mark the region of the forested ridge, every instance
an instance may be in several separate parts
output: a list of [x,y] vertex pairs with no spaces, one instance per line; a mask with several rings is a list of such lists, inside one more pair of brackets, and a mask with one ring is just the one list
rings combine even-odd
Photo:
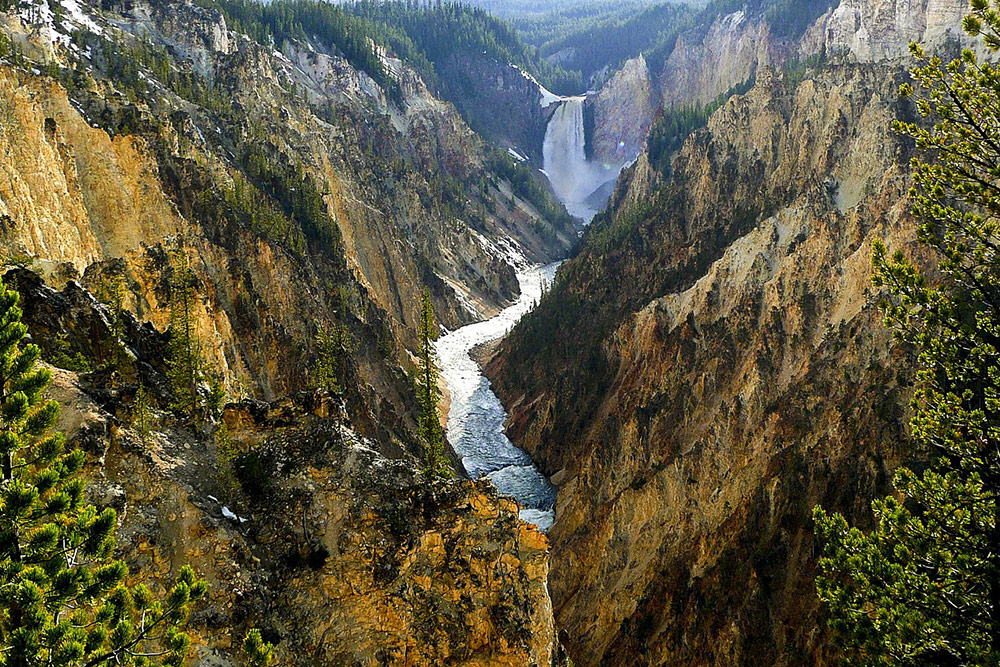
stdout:
[[597,4],[571,8],[541,16],[514,20],[514,24],[522,33],[525,39],[536,46],[543,57],[567,69],[580,72],[585,80],[603,68],[615,68],[627,59],[643,54],[660,64],[673,48],[680,31],[689,27],[695,13],[688,4],[667,3],[645,7],[635,2],[622,5]]
[[379,48],[385,49],[419,71],[427,84],[434,92],[440,88],[436,65],[453,53],[485,54],[501,62],[516,64],[554,90],[567,93],[578,92],[582,84],[578,73],[568,72],[541,59],[535,49],[526,45],[508,24],[483,10],[458,3],[393,2],[389,3],[367,1],[338,5],[316,0],[285,0],[264,4],[248,0],[202,0],[202,4],[222,11],[233,28],[252,37],[262,44],[280,46],[285,40],[316,41],[338,49],[353,66],[364,71],[398,100],[400,93],[398,83],[378,53]]

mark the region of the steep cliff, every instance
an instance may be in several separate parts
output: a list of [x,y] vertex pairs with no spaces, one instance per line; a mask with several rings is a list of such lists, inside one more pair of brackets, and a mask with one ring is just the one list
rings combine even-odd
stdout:
[[517,66],[467,54],[455,54],[439,66],[444,91],[454,102],[476,131],[498,144],[510,148],[540,164],[542,160],[542,144],[546,125],[554,109],[542,106],[542,95],[537,82]]
[[600,162],[612,165],[619,165],[627,163],[640,153],[658,105],[645,58],[641,55],[627,61],[596,94],[588,98],[589,111],[593,118],[593,130],[588,138],[588,156],[592,156]]
[[900,62],[859,63],[849,58],[789,77],[758,66],[754,89],[729,101],[675,154],[667,180],[642,157],[621,179],[610,210],[595,221],[583,248],[561,271],[551,292],[503,344],[487,371],[511,413],[509,428],[514,441],[528,450],[559,487],[550,582],[557,621],[577,664],[835,664],[814,591],[815,548],[809,511],[816,503],[839,510],[865,526],[871,499],[885,492],[892,469],[911,456],[904,435],[912,362],[883,328],[870,278],[870,250],[874,238],[919,257],[906,200],[909,147],[889,131],[890,120],[910,112],[895,96],[905,72]]
[[767,21],[742,10],[730,14],[707,17],[710,21],[680,36],[658,75],[658,82],[663,107],[707,104],[718,96],[751,79],[759,67],[780,65],[781,57],[777,51],[778,47],[771,38],[771,27]]
[[929,45],[942,44],[948,40],[968,40],[961,28],[961,20],[968,10],[968,3],[960,0],[909,0],[905,2],[891,2],[867,0],[846,0],[839,3],[816,22],[803,37],[801,51],[806,54],[817,53],[823,50],[831,54],[847,54],[851,59],[861,62],[873,62],[905,56],[909,42],[916,41]]

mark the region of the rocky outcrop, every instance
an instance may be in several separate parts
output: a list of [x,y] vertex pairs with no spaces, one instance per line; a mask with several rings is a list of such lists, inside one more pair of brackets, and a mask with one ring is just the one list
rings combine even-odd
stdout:
[[545,536],[518,520],[516,503],[499,497],[487,482],[428,483],[406,463],[388,461],[349,431],[336,429],[323,402],[233,405],[223,415],[236,448],[268,452],[278,464],[265,496],[245,508],[233,503],[219,483],[215,452],[185,430],[160,423],[143,438],[130,429],[107,426],[108,415],[79,389],[75,375],[59,370],[51,393],[63,405],[60,427],[101,457],[90,489],[96,500],[119,511],[118,549],[138,578],[154,587],[166,585],[182,564],[191,564],[210,584],[209,600],[194,611],[191,627],[199,665],[237,665],[236,648],[247,627],[258,627],[277,647],[277,663],[285,665],[551,665],[557,643],[546,586],[548,544]]
[[950,40],[963,41],[967,39],[961,29],[961,18],[970,10],[967,0],[909,0],[905,2],[890,2],[883,0],[844,0],[818,20],[803,37],[801,51],[806,54],[825,52],[829,54],[845,54],[852,59],[861,62],[874,62],[890,59],[898,59],[907,55],[909,42],[917,41],[931,47],[940,46]]
[[887,66],[822,69],[792,88],[764,71],[749,94],[731,99],[672,161],[673,179],[662,184],[643,159],[622,179],[612,212],[595,222],[584,250],[564,267],[549,297],[517,327],[487,371],[511,413],[509,431],[560,487],[550,584],[558,622],[576,664],[802,665],[835,663],[814,591],[815,546],[809,516],[814,504],[836,509],[865,525],[871,498],[885,492],[892,469],[908,456],[904,431],[910,363],[882,325],[870,279],[870,245],[876,237],[913,255],[915,230],[906,215],[907,149],[888,127],[903,110],[895,98],[902,71]]
[[[357,435],[353,411],[323,392],[302,393],[270,403],[247,401],[227,405],[218,421],[192,428],[163,409],[170,401],[163,350],[168,336],[126,314],[120,328],[124,360],[80,374],[56,368],[48,394],[62,404],[58,429],[89,455],[88,490],[93,502],[118,510],[117,548],[138,580],[161,592],[183,564],[191,564],[210,584],[209,599],[195,609],[190,625],[199,666],[239,664],[237,646],[248,627],[258,627],[276,647],[278,665],[552,665],[558,648],[547,585],[548,543],[544,535],[520,521],[516,503],[500,497],[488,482],[428,480],[418,469],[415,461],[388,439],[369,440]],[[107,358],[113,338],[112,312],[73,280],[60,292],[44,284],[37,274],[18,269],[3,276],[21,294],[25,322],[50,359],[53,340],[95,362]],[[148,401],[141,419],[133,397],[141,381]]]

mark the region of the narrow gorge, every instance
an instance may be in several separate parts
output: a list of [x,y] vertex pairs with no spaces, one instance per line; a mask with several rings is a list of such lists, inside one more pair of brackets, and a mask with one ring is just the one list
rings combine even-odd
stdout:
[[507,415],[472,356],[476,347],[499,340],[534,306],[554,277],[559,263],[543,266],[524,266],[518,273],[521,294],[517,302],[489,320],[468,325],[441,337],[435,345],[443,379],[448,389],[450,407],[447,416],[447,437],[468,475],[474,479],[486,475],[502,495],[513,497],[520,505],[520,517],[545,532],[554,521],[555,489],[549,480],[541,474],[526,453],[514,447],[503,431]]

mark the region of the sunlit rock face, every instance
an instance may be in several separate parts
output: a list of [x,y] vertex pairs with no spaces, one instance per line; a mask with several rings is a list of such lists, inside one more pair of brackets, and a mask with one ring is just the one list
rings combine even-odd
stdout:
[[760,66],[775,64],[778,59],[775,54],[768,24],[739,12],[717,18],[704,32],[696,31],[681,35],[662,72],[658,73],[658,82],[664,107],[708,104],[720,95],[749,80]]
[[596,94],[588,99],[588,104],[592,107],[593,129],[589,154],[598,162],[611,165],[629,164],[640,153],[659,103],[654,93],[649,71],[645,58],[641,55],[628,61]]
[[930,47],[939,46],[950,40],[968,41],[961,29],[961,19],[969,10],[968,2],[960,0],[844,0],[817,21],[802,40],[802,52],[812,54],[824,49],[829,54],[845,54],[860,62],[875,62],[884,60],[905,58],[908,53],[908,43],[915,41]]

